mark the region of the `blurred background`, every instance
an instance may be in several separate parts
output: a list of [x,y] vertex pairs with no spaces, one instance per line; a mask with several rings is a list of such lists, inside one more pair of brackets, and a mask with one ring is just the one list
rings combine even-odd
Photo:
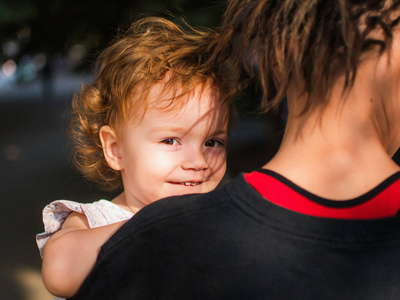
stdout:
[[[44,289],[40,275],[41,260],[35,242],[35,235],[43,230],[41,211],[46,204],[57,199],[67,199],[82,202],[92,202],[101,198],[112,199],[115,195],[102,192],[83,180],[71,165],[66,131],[67,125],[66,113],[69,108],[73,94],[78,91],[81,85],[92,80],[93,62],[97,55],[112,39],[119,30],[141,14],[168,16],[167,12],[186,17],[190,24],[209,27],[218,26],[226,4],[224,0],[133,0],[129,1],[113,0],[1,0],[0,7],[0,205],[0,299],[13,300],[39,300],[54,299]],[[242,97],[238,121],[232,130],[228,150],[228,170],[225,181],[242,172],[259,168],[273,155],[279,146],[284,124],[284,109],[278,115],[256,115],[251,112],[260,97],[255,90],[247,90]]]
[[[225,0],[133,0],[129,1],[107,0],[0,0],[0,200],[0,299],[15,300],[39,300],[54,299],[44,289],[40,275],[41,260],[35,242],[35,235],[43,230],[41,215],[43,207],[55,199],[68,199],[81,202],[91,202],[101,198],[112,199],[115,195],[102,192],[83,180],[71,165],[69,158],[68,140],[66,135],[67,121],[65,116],[74,93],[78,91],[81,85],[92,80],[93,62],[97,55],[112,39],[119,30],[141,14],[168,16],[168,12],[178,16],[185,16],[191,25],[214,27],[218,25],[225,6]],[[229,150],[227,180],[242,171],[258,168],[268,159],[265,155],[266,151],[272,155],[278,147],[283,124],[278,117],[258,117],[242,112],[238,121],[232,132]],[[250,109],[259,97],[255,93],[249,92],[245,95],[250,101],[242,106],[242,111]],[[245,156],[250,150],[252,154],[251,160]]]

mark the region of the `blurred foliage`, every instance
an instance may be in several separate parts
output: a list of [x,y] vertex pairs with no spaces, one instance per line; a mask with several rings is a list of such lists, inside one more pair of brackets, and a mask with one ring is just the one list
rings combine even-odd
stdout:
[[42,52],[50,56],[57,53],[66,54],[74,45],[83,44],[90,57],[90,53],[98,51],[108,44],[119,28],[129,24],[134,19],[143,14],[167,16],[167,11],[178,17],[184,16],[190,24],[209,27],[217,26],[225,7],[225,0],[134,0],[128,1],[114,0],[0,0],[0,44],[4,46],[7,41],[18,40],[21,49],[17,55]]

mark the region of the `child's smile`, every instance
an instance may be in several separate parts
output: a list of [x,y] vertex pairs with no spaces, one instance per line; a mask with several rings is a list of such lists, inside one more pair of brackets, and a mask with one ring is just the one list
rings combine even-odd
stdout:
[[181,184],[187,186],[195,186],[201,184],[201,182],[183,182],[179,184]]

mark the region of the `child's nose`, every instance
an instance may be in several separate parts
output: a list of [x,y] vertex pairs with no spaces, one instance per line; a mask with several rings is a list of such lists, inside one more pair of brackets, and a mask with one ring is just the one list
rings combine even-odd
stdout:
[[182,168],[188,170],[192,170],[199,171],[208,169],[208,162],[205,155],[204,151],[201,149],[196,149],[192,148],[187,150],[182,164]]

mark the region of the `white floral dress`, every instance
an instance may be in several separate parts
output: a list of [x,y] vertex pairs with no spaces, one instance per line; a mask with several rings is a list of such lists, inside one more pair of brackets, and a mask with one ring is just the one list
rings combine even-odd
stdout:
[[66,200],[58,200],[52,202],[43,209],[43,214],[44,232],[36,235],[36,241],[42,258],[43,248],[47,241],[53,234],[61,229],[66,218],[73,212],[84,214],[88,221],[90,228],[93,228],[107,225],[130,219],[134,214],[128,211],[127,211],[107,200],[101,200],[91,203],[82,203]]

